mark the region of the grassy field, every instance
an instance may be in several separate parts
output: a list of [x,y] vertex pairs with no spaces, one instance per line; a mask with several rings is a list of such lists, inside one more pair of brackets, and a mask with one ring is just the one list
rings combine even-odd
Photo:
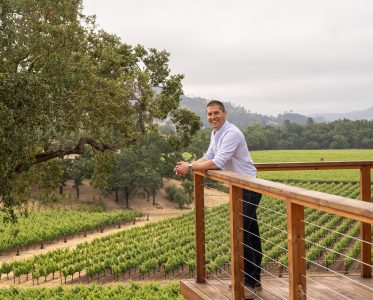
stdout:
[[[322,160],[327,161],[350,161],[373,160],[373,149],[355,150],[278,150],[256,151],[252,151],[251,155],[255,163],[274,162],[314,162]],[[359,181],[359,170],[324,170],[322,171],[283,171],[279,172],[275,171],[269,172],[258,172],[258,177],[260,178],[272,180],[309,180],[332,181]]]

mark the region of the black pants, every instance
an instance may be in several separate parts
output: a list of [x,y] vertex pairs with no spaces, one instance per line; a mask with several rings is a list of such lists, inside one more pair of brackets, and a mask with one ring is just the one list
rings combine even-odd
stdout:
[[256,211],[262,196],[261,194],[251,191],[247,190],[243,190],[243,224],[244,232],[243,230],[244,250],[244,285],[254,286],[256,282],[260,281],[260,277],[261,269],[260,269],[262,258],[262,251],[261,242],[258,223],[257,222],[257,215]]

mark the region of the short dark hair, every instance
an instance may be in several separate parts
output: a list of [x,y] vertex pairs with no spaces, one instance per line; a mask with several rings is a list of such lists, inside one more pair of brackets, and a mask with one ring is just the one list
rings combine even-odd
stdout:
[[213,100],[209,102],[208,103],[206,106],[206,108],[210,106],[215,106],[215,105],[219,106],[220,110],[223,112],[227,111],[225,109],[225,108],[224,104],[221,102],[217,100]]

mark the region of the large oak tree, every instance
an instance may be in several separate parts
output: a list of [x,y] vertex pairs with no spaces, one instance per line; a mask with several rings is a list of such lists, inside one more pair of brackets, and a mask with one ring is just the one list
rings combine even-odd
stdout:
[[180,138],[185,140],[200,127],[200,119],[188,111],[179,108],[183,75],[171,75],[168,65],[169,53],[152,49],[146,49],[140,45],[132,46],[122,42],[118,37],[97,28],[94,17],[88,17],[82,14],[82,0],[2,0],[0,8],[0,193],[3,209],[14,205],[22,199],[21,184],[23,175],[43,162],[70,154],[83,154],[88,144],[97,151],[115,150],[132,143],[147,132],[155,129],[154,120],[170,117],[174,122]]

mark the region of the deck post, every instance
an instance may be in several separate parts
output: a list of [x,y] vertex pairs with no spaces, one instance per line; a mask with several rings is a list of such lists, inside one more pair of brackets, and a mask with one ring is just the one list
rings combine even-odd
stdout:
[[204,207],[204,177],[198,174],[194,174],[194,186],[195,208],[195,224],[196,246],[196,283],[204,283],[206,275],[205,258],[205,230]]
[[243,224],[243,217],[242,188],[232,185],[230,185],[230,218],[231,260],[231,276],[232,296],[232,300],[240,300],[244,298],[243,275],[243,230],[242,232]]
[[[360,224],[360,229],[361,249],[361,261],[366,264],[362,264],[361,273],[362,278],[372,278],[372,270],[371,266],[372,262],[371,255],[371,234],[372,236],[371,224],[362,222]],[[360,198],[362,201],[371,202],[371,171],[370,166],[365,166],[360,168]]]
[[288,237],[288,246],[289,278],[289,299],[296,300],[302,300],[306,299],[306,265],[304,257],[305,257],[305,244],[304,240],[305,234],[305,227],[303,222],[304,218],[304,207],[301,205],[293,203],[288,198],[287,203],[287,215]]

